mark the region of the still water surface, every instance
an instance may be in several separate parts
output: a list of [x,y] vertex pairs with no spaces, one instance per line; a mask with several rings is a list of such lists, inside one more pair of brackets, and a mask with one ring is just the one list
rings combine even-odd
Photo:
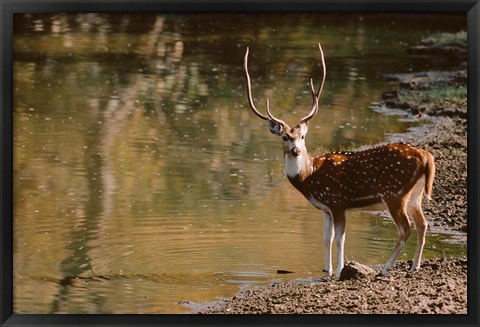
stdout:
[[[270,134],[264,124],[248,109],[243,71],[244,48],[250,46],[250,67],[257,106],[263,111],[266,96],[275,115],[293,124],[310,109],[309,78],[321,79],[317,44],[320,40],[325,52],[328,74],[319,112],[310,125],[307,144],[312,154],[381,142],[392,133],[402,132],[416,123],[406,117],[380,115],[369,108],[383,92],[393,87],[381,78],[381,74],[443,68],[446,63],[430,57],[408,56],[405,48],[430,32],[465,30],[467,22],[462,17],[355,15],[190,15],[60,14],[56,15],[24,15],[15,17],[14,58],[14,307],[16,313],[175,313],[188,311],[181,301],[209,301],[236,293],[241,286],[267,282],[275,279],[322,275],[324,257],[322,214],[310,205],[289,183],[284,175],[280,140]],[[367,211],[351,211],[347,224],[346,259],[371,264],[385,263],[395,242],[396,230],[391,220]],[[424,257],[463,256],[467,248],[449,241],[451,237],[429,232]],[[401,257],[412,258],[415,245],[414,234]],[[292,270],[298,274],[277,276],[276,269]]]

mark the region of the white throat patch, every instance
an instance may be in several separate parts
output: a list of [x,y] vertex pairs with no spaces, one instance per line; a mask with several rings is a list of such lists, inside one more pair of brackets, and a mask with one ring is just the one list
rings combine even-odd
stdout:
[[293,178],[296,176],[301,172],[303,163],[303,155],[301,154],[296,157],[291,157],[290,155],[286,154],[285,155],[285,171],[288,177]]

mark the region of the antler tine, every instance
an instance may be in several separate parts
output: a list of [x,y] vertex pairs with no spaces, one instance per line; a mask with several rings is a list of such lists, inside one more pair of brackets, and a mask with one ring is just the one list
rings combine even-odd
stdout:
[[253,112],[259,117],[264,120],[271,120],[266,116],[260,113],[256,108],[254,104],[251,89],[251,82],[250,77],[248,71],[248,61],[249,47],[247,47],[246,52],[244,59],[244,67],[247,85],[248,97],[249,104]]
[[267,114],[270,119],[283,126],[285,126],[287,125],[284,121],[277,118],[273,116],[274,115],[270,112],[269,105],[269,100],[267,97],[266,101],[267,105]]
[[311,110],[307,116],[303,117],[300,121],[300,123],[304,123],[308,121],[315,116],[318,111],[319,106],[318,103],[320,96],[322,92],[326,77],[326,68],[323,51],[320,42],[318,45],[320,50],[323,75],[322,81],[319,88],[317,92],[315,92],[313,81],[313,79],[310,79],[310,85],[313,101],[312,109]]

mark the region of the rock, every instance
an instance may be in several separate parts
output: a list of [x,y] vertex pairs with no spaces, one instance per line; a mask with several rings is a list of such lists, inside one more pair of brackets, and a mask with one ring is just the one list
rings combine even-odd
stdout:
[[368,276],[369,275],[375,275],[376,271],[373,269],[367,266],[354,261],[350,261],[346,263],[345,264],[345,265],[341,272],[339,280],[358,279],[362,279]]
[[290,274],[295,272],[291,271],[279,269],[278,271],[277,269],[277,274]]

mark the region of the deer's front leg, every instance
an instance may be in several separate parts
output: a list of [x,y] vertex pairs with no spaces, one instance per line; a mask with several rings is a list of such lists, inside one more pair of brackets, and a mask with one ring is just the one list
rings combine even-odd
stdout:
[[344,266],[344,253],[345,231],[345,226],[346,222],[345,215],[345,210],[339,210],[332,213],[334,225],[335,232],[335,236],[337,247],[337,263],[336,278],[339,279],[342,270]]
[[332,244],[334,236],[334,225],[332,216],[328,213],[327,212],[323,212],[324,224],[324,240],[326,252],[326,261],[325,268],[323,271],[328,273],[329,277],[333,274],[332,261],[331,255],[332,253]]

